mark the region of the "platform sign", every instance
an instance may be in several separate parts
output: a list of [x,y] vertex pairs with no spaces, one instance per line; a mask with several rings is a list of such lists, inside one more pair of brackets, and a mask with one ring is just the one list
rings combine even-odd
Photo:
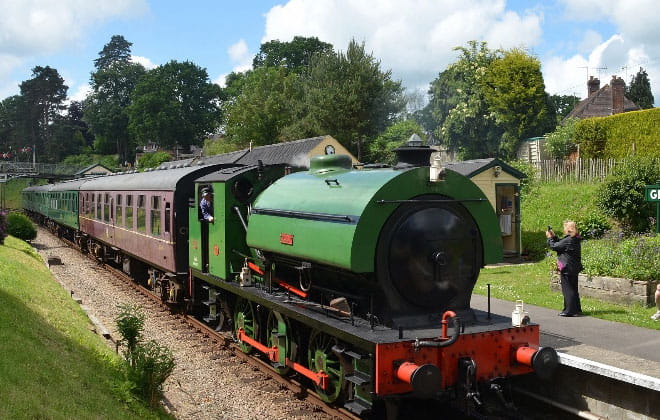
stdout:
[[660,185],[645,185],[645,201],[650,202],[656,202],[656,233],[660,235]]

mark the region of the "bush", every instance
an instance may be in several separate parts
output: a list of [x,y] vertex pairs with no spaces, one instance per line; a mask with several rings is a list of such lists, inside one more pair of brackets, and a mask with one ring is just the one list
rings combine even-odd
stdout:
[[157,151],[159,152],[147,153],[141,156],[138,161],[138,167],[141,169],[149,168],[153,168],[157,167],[164,162],[167,162],[173,160],[169,153],[161,151]]
[[7,233],[21,240],[27,241],[35,239],[37,235],[37,231],[35,227],[28,217],[20,213],[11,213],[6,217],[7,229]]
[[152,406],[156,406],[162,392],[162,385],[171,374],[175,366],[174,358],[170,350],[154,341],[141,342],[142,330],[144,326],[145,316],[141,309],[135,305],[124,304],[119,306],[120,312],[115,320],[118,329],[122,337],[122,341],[126,343],[126,348],[124,355],[127,362],[127,378],[133,385],[126,387],[144,398]]
[[612,237],[596,241],[583,241],[582,258],[585,273],[592,275],[610,276],[642,281],[656,281],[660,276],[660,260],[658,256],[660,252],[660,235],[653,236],[639,236],[628,238]]
[[579,233],[584,239],[597,239],[603,237],[603,235],[611,229],[611,225],[605,216],[594,212],[576,221]]
[[650,229],[652,219],[654,215],[654,206],[645,201],[645,185],[655,184],[660,178],[660,163],[657,159],[638,157],[630,157],[620,165],[616,166],[612,175],[608,177],[597,193],[597,204],[605,214],[620,223],[623,230],[628,233],[639,233],[646,232]]

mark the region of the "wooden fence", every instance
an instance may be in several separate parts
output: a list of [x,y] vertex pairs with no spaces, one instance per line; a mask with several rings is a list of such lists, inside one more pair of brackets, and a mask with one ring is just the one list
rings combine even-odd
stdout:
[[566,160],[548,160],[531,163],[536,167],[537,173],[537,178],[542,181],[556,181],[576,183],[581,182],[602,181],[611,173],[613,169],[620,161],[613,159],[577,159],[572,161]]

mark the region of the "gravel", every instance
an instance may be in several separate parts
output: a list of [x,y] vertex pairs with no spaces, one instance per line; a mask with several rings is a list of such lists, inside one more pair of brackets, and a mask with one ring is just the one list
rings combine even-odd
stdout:
[[[160,315],[154,310],[144,310],[146,317],[143,334],[144,338],[168,347],[174,354],[176,365],[175,370],[164,385],[164,406],[178,419],[332,419],[329,415],[317,410],[310,404],[300,400],[289,390],[282,389],[278,383],[244,362],[229,350],[218,346],[212,347],[200,343],[201,336],[175,321],[173,317]],[[60,257],[62,264],[49,266],[53,275],[67,291],[73,292],[73,297],[81,300],[86,310],[106,328],[114,339],[120,339],[114,320],[118,313],[118,305],[123,303],[136,304],[146,308],[146,300],[129,292],[120,286],[114,276],[74,249],[70,248],[43,228],[39,228],[38,235],[32,244],[47,262],[51,257]],[[108,345],[114,349],[114,344],[108,339]]]

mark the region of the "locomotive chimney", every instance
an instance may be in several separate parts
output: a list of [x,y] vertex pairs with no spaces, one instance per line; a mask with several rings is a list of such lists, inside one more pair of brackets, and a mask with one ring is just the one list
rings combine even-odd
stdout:
[[431,165],[430,160],[431,154],[436,151],[428,146],[424,146],[421,138],[417,134],[413,134],[406,143],[405,145],[394,150],[397,156],[397,162],[394,168],[397,169],[402,169],[416,167],[427,166]]

